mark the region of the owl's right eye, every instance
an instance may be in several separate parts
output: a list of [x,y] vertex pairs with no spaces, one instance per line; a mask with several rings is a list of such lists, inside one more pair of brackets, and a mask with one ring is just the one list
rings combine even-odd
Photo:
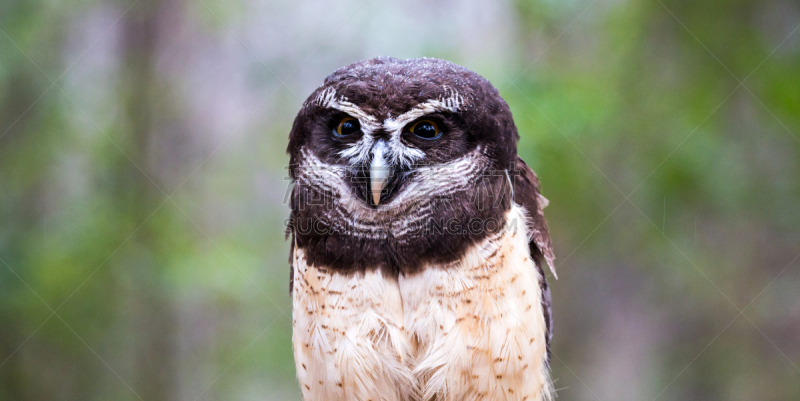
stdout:
[[350,117],[344,117],[340,121],[333,131],[334,136],[341,137],[347,136],[356,133],[360,130],[360,125],[357,119]]

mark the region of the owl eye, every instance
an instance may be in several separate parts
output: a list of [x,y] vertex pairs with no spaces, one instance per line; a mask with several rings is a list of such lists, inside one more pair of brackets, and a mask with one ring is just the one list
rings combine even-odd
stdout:
[[418,137],[429,140],[436,139],[441,135],[438,125],[434,122],[430,120],[422,120],[413,124],[409,129],[411,133]]
[[341,137],[350,135],[355,133],[360,130],[360,125],[357,119],[350,117],[342,118],[334,130],[334,136],[337,136]]

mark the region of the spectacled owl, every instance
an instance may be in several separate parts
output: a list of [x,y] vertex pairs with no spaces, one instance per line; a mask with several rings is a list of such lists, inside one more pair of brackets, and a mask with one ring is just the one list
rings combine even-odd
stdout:
[[467,69],[444,60],[377,58],[354,63],[335,72],[305,101],[292,126],[288,148],[292,189],[287,234],[291,241],[291,285],[293,304],[293,345],[298,379],[305,400],[465,401],[470,400],[550,400],[553,392],[548,367],[552,322],[550,294],[542,266],[545,262],[553,269],[553,254],[543,210],[547,203],[536,175],[516,154],[519,137],[509,107],[489,81]]

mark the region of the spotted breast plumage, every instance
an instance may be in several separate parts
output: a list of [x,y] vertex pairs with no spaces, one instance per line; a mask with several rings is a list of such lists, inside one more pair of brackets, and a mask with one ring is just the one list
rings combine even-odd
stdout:
[[553,267],[553,255],[543,210],[547,204],[535,173],[516,155],[517,131],[507,104],[487,80],[464,68],[443,60],[378,58],[358,62],[334,72],[306,101],[295,120],[289,139],[290,174],[294,184],[287,232],[291,242],[291,290],[293,301],[293,345],[298,379],[304,400],[466,401],[471,400],[550,400],[553,394],[548,368],[552,321],[550,294],[542,265]]

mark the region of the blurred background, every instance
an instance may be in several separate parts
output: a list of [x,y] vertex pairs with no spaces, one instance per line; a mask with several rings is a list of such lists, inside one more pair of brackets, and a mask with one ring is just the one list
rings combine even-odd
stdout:
[[796,1],[580,0],[558,1],[306,1],[138,0],[22,1],[0,2],[0,400],[300,400],[291,347],[288,247],[283,234],[288,187],[285,149],[291,124],[303,100],[334,70],[357,60],[380,55],[445,58],[490,78],[510,105],[520,131],[519,153],[538,173],[550,204],[546,213],[556,251],[559,279],[551,279],[555,316],[552,370],[561,400],[800,400],[800,4]]

